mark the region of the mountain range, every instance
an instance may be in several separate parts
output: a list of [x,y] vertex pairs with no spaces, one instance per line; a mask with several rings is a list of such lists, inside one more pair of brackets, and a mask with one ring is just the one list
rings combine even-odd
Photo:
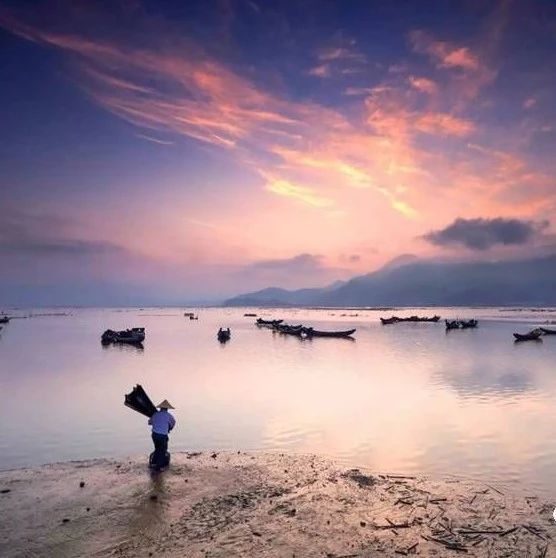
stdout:
[[274,287],[236,296],[223,302],[225,306],[312,306],[345,307],[408,306],[470,306],[474,305],[511,306],[537,306],[556,305],[556,254],[521,260],[466,262],[450,262],[419,259],[405,256],[397,259],[379,270],[322,288],[307,288],[296,290],[288,290]]

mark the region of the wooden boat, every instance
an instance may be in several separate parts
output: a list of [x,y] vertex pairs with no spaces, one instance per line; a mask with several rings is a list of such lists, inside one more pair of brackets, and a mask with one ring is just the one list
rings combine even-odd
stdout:
[[475,328],[478,326],[478,321],[475,319],[470,319],[472,320],[464,321],[460,321],[459,323],[462,329]]
[[217,338],[219,342],[224,343],[230,340],[231,336],[231,332],[229,328],[226,329],[220,328],[217,334]]
[[265,320],[261,318],[256,319],[256,324],[259,325],[274,326],[283,323],[284,319],[276,320]]
[[446,328],[446,330],[460,329],[460,322],[456,320],[451,320],[453,321],[447,320],[445,320]]
[[556,330],[542,327],[540,328],[543,333],[543,335],[556,335]]
[[297,325],[293,326],[285,324],[277,324],[272,328],[279,333],[299,336],[303,333],[303,325]]
[[540,338],[543,333],[542,329],[536,329],[532,330],[528,333],[524,334],[514,333],[515,340],[517,341],[540,340],[542,340]]
[[342,338],[346,338],[350,337],[355,333],[356,329],[353,329],[341,331],[324,331],[316,330],[310,327],[308,328],[303,328],[303,335],[310,338],[313,337],[323,337]]
[[440,316],[436,315],[430,318],[426,317],[412,316],[408,318],[402,318],[398,320],[400,321],[417,322],[431,322],[435,323],[439,321],[440,320]]
[[132,328],[126,330],[120,331],[106,330],[101,337],[101,342],[104,344],[119,343],[123,343],[139,345],[145,340],[145,328]]
[[380,318],[383,325],[387,325],[402,322],[431,322],[435,323],[440,320],[440,316],[436,315],[432,317],[420,317],[415,315],[406,318],[402,318],[395,316],[390,317],[392,318]]

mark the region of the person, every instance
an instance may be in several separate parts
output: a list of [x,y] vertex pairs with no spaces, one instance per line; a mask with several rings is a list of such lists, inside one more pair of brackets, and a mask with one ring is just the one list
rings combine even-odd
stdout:
[[155,470],[159,471],[167,465],[166,456],[168,445],[169,433],[174,427],[176,423],[175,418],[167,411],[170,409],[175,409],[166,399],[158,405],[159,411],[155,412],[147,423],[152,426],[152,438],[154,445],[154,453],[152,457],[152,465]]

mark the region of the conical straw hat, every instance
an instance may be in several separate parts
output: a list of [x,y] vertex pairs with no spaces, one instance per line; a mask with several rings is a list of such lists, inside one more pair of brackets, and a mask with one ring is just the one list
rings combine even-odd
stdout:
[[157,405],[158,408],[165,409],[175,409],[166,399]]

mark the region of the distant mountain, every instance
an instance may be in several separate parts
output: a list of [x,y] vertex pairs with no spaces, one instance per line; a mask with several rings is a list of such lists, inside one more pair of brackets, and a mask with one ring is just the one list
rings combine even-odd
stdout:
[[226,301],[225,306],[415,306],[439,305],[456,306],[483,305],[556,305],[556,255],[532,259],[490,262],[445,262],[408,258],[404,261],[394,261],[377,271],[354,278],[340,285],[322,289],[303,289],[291,291],[277,288],[267,289],[235,297]]

